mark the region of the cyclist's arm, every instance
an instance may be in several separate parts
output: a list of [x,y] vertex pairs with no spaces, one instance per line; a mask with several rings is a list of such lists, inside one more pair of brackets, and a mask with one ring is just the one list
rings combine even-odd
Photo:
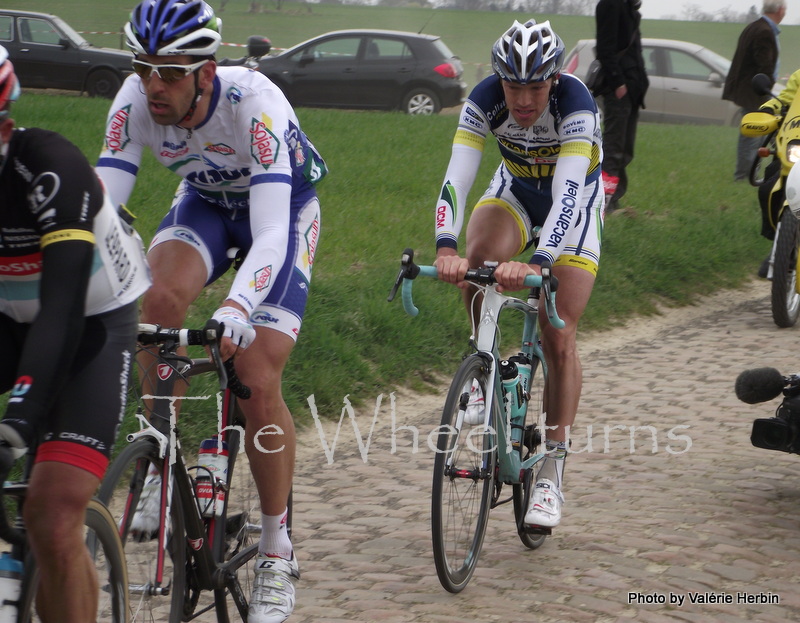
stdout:
[[[33,181],[30,195],[31,207],[19,206],[40,213],[42,264],[39,297],[40,309],[28,332],[17,368],[21,391],[15,392],[9,400],[4,423],[22,420],[33,424],[50,409],[65,383],[65,373],[72,365],[79,347],[85,321],[86,296],[94,257],[93,219],[103,202],[102,188],[89,164],[76,148],[64,140],[64,144],[48,145],[48,150],[39,150],[44,162]],[[57,185],[42,184],[48,179],[58,180]],[[46,213],[40,212],[43,204],[48,208]]]
[[139,77],[131,76],[123,84],[112,104],[107,117],[103,148],[96,165],[96,171],[109,193],[114,205],[126,204],[133,190],[143,153],[143,133],[147,125],[146,99],[139,91]]
[[785,88],[776,97],[771,99],[761,106],[760,110],[768,112],[777,115],[781,115],[783,106],[790,106],[798,92],[798,87],[800,87],[800,70],[796,70],[791,76]]
[[289,240],[290,218],[291,180],[287,178],[253,186],[250,192],[250,220],[253,243],[236,275],[228,295],[228,301],[232,301],[241,306],[248,316],[267,296],[286,258]]
[[[436,203],[435,220],[435,234],[437,250],[444,248],[457,249],[457,241],[465,220],[466,202],[468,194],[476,178],[482,157],[488,125],[478,130],[467,128],[461,123],[454,138],[450,159],[443,183]],[[465,110],[469,103],[465,104]]]

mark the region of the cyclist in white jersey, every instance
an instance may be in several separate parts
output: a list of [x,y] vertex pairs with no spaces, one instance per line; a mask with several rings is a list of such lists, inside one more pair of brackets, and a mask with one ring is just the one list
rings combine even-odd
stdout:
[[[436,207],[436,262],[439,278],[460,285],[467,310],[475,319],[478,309],[472,287],[462,281],[467,269],[492,261],[500,262],[495,274],[502,289],[521,290],[526,274],[539,274],[542,263],[549,262],[559,282],[558,309],[567,326],[559,331],[542,319],[543,345],[550,373],[545,393],[548,456],[543,462],[525,519],[525,524],[552,528],[560,522],[563,499],[562,488],[569,429],[575,420],[583,378],[576,345],[576,328],[590,297],[598,267],[603,224],[604,200],[601,182],[602,138],[597,108],[590,92],[580,80],[561,71],[564,59],[564,44],[547,22],[540,24],[531,19],[524,24],[516,22],[492,47],[492,65],[495,73],[475,86],[462,109],[449,164]],[[477,202],[466,226],[466,257],[458,255],[458,239],[465,220],[467,195],[476,178],[486,138],[491,133],[496,137],[502,160],[482,198]],[[534,228],[541,228],[538,245],[528,263],[512,260],[534,244]],[[481,403],[482,395],[471,395],[472,410]]]
[[231,266],[228,250],[236,246],[246,254],[224,302],[214,315],[225,327],[222,349],[225,359],[236,354],[240,379],[254,390],[251,399],[241,402],[246,419],[245,444],[262,508],[262,532],[249,615],[250,623],[283,622],[293,610],[298,566],[286,528],[287,504],[294,469],[295,437],[292,417],[281,395],[281,376],[300,330],[320,228],[320,207],[314,187],[328,171],[323,160],[302,131],[296,115],[281,91],[262,74],[242,67],[217,67],[213,57],[221,41],[220,23],[210,6],[201,0],[145,0],[135,7],[125,28],[128,46],[134,51],[133,71],[117,94],[108,116],[104,149],[96,167],[117,202],[126,202],[132,190],[145,147],[164,165],[182,177],[171,208],[150,244],[148,259],[153,271],[153,286],[142,302],[142,321],[172,326],[182,326],[188,307],[203,289]]

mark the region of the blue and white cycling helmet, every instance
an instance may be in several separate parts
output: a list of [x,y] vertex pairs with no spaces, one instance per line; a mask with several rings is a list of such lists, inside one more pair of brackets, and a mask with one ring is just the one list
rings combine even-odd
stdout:
[[144,0],[133,9],[129,22],[123,26],[128,45],[135,54],[162,56],[188,55],[195,56],[214,56],[221,42],[221,20],[216,17],[211,6],[202,0]]
[[8,114],[8,109],[11,103],[17,100],[20,94],[20,85],[15,73],[7,51],[4,47],[0,46],[0,121]]
[[502,80],[522,84],[543,81],[559,73],[563,65],[565,54],[565,47],[562,41],[551,28],[549,20],[538,25],[532,18],[521,25],[517,20],[495,43],[492,50],[492,69]]

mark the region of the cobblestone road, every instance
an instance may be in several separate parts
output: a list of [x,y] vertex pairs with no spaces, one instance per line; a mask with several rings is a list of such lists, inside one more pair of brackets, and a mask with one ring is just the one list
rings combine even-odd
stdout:
[[691,322],[647,322],[655,328],[644,332],[631,331],[628,338],[610,347],[601,338],[583,341],[584,393],[567,468],[566,505],[562,524],[538,551],[525,550],[516,536],[510,510],[503,506],[492,514],[479,567],[470,585],[459,596],[444,592],[436,579],[430,544],[429,515],[430,476],[433,456],[424,439],[439,421],[442,396],[415,399],[399,394],[359,411],[356,418],[364,444],[358,445],[351,421],[346,417],[337,436],[335,421],[301,434],[295,489],[295,541],[303,575],[298,588],[298,605],[290,622],[449,623],[507,621],[533,622],[800,621],[800,457],[753,448],[748,439],[753,418],[770,416],[779,401],[750,407],[736,400],[733,389],[735,378],[744,369],[771,364],[786,374],[800,370],[799,329],[776,329],[769,314],[768,284],[760,282],[750,294],[730,293],[725,311],[695,308],[685,315]]

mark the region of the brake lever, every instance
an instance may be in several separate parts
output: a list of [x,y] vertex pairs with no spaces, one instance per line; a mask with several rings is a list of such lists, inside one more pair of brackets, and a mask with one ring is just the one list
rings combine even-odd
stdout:
[[421,268],[413,262],[414,252],[412,248],[406,248],[401,258],[401,267],[399,271],[394,284],[387,299],[388,302],[392,302],[395,298],[396,294],[404,279],[415,279],[419,274]]

